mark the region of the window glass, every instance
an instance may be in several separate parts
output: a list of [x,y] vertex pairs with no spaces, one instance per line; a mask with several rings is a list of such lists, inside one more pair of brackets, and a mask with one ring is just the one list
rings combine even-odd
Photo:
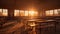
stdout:
[[8,10],[7,9],[3,9],[3,16],[8,16]]
[[49,11],[51,16],[53,16],[53,12],[54,14],[53,10],[51,10]]
[[58,12],[56,8],[54,11],[54,15],[58,15]]
[[0,12],[2,12],[2,9],[0,9]]
[[14,10],[14,16],[19,16],[19,10]]
[[0,9],[0,16],[4,15],[2,13],[2,9]]
[[38,16],[38,11],[35,11],[34,14],[34,16]]
[[29,11],[25,11],[25,16],[29,16]]
[[24,10],[20,10],[20,16],[24,16],[25,14]]
[[50,14],[49,10],[47,11],[46,12],[46,16],[49,16]]
[[29,16],[35,16],[35,11],[29,11]]
[[60,16],[60,9],[58,9],[58,13]]

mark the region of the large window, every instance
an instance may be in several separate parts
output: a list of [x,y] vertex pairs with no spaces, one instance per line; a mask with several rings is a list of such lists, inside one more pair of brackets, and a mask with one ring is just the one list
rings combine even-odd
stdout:
[[46,12],[46,16],[53,16],[53,12],[54,14],[53,10],[49,10],[47,11]]
[[52,10],[47,10],[46,12],[46,16],[60,16],[60,9],[56,9]]
[[0,9],[0,16],[3,16],[2,11],[2,9]]
[[50,14],[50,12],[48,11],[46,11],[46,16],[49,16]]
[[14,10],[14,16],[37,16],[38,12],[37,11],[33,11],[23,10]]
[[0,16],[8,16],[8,10],[6,9],[0,9]]
[[58,13],[60,16],[60,9],[58,9]]
[[20,13],[19,17],[20,16],[24,16],[25,13],[24,10],[20,10],[19,14]]
[[53,10],[50,10],[49,12],[50,14],[48,15],[52,16],[54,14]]
[[22,10],[14,10],[14,16],[24,16],[24,11]]
[[59,15],[58,12],[58,10],[56,8],[54,11],[54,15]]
[[25,11],[25,16],[28,16],[29,15],[28,11]]
[[19,10],[14,10],[14,16],[19,16]]

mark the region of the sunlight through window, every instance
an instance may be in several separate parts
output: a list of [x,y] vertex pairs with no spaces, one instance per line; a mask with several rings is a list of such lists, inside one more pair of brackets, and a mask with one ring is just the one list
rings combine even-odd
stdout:
[[7,9],[3,9],[3,16],[8,16],[8,10]]
[[24,10],[20,10],[20,16],[24,16],[25,12],[24,14]]
[[58,10],[56,8],[54,11],[55,16],[56,15],[58,15]]
[[2,9],[0,9],[0,16],[4,15],[2,13]]
[[60,9],[58,9],[58,13],[60,16]]
[[25,11],[25,16],[28,16],[29,15],[29,11]]
[[35,12],[33,11],[29,11],[29,16],[34,16]]
[[46,16],[49,16],[50,14],[50,12],[48,11],[46,11]]
[[38,16],[38,12],[37,11],[33,11],[23,10],[14,10],[14,16]]
[[52,10],[46,11],[46,16],[59,16],[60,14],[60,9],[56,9]]
[[53,10],[48,11],[50,12],[50,16],[54,15],[53,14]]
[[19,16],[19,10],[14,10],[14,16]]

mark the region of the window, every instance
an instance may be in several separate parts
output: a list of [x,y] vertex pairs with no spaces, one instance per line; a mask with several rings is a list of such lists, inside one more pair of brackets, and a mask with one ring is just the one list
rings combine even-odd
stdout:
[[14,10],[14,16],[19,16],[19,10]]
[[27,11],[25,11],[25,16],[29,16],[29,12]]
[[34,16],[38,16],[38,11],[35,11],[34,14]]
[[24,16],[25,13],[24,10],[20,10],[20,16]]
[[55,10],[50,10],[46,11],[46,16],[59,16],[60,14],[60,9],[53,9]]
[[0,9],[0,16],[4,15],[2,13],[2,9]]
[[46,11],[46,16],[53,16],[54,13],[53,10],[50,10]]
[[14,10],[14,16],[24,16],[24,11],[22,10]]
[[46,11],[46,16],[49,16],[50,14],[50,12],[48,11]]
[[60,16],[60,9],[58,9],[58,13]]
[[33,11],[23,10],[14,10],[14,16],[37,16],[38,12],[37,11]]
[[2,12],[2,9],[0,9],[0,12]]
[[7,9],[3,9],[3,16],[8,16],[8,10]]
[[29,11],[29,16],[38,16],[38,12],[36,11]]
[[50,16],[53,16],[53,10],[50,10],[49,13]]
[[56,8],[54,11],[54,15],[58,15],[58,10]]
[[33,11],[29,11],[29,16],[33,16],[35,12]]
[[0,9],[0,16],[8,16],[8,10],[6,9]]

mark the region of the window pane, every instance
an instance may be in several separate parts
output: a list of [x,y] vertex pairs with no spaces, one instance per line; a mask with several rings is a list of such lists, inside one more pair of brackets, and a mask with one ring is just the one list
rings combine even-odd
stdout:
[[29,11],[29,16],[35,16],[35,11]]
[[35,12],[34,16],[38,16],[38,11],[35,11]]
[[3,16],[8,16],[8,10],[7,9],[3,9]]
[[20,10],[20,16],[24,16],[24,14],[25,14],[23,10]]
[[2,12],[2,9],[0,9],[0,12]]
[[0,9],[0,16],[3,16],[2,11],[2,9]]
[[14,10],[14,16],[19,16],[19,10]]
[[54,13],[53,10],[50,10],[50,16],[53,16]]
[[46,16],[49,16],[50,13],[48,12],[50,11],[46,11]]
[[54,11],[54,14],[55,16],[58,15],[58,12],[56,8]]
[[26,11],[25,12],[25,16],[28,16],[28,13],[30,12]]
[[58,13],[60,16],[60,9],[58,9]]

